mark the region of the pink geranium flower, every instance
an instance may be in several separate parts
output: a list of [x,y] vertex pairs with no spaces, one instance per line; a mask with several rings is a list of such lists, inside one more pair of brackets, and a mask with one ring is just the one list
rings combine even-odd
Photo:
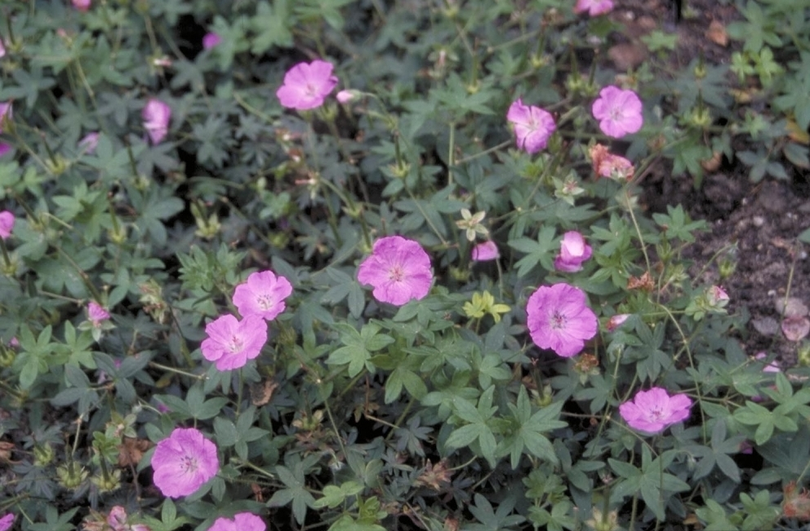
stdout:
[[15,218],[14,214],[9,211],[2,211],[0,214],[0,237],[4,240],[10,237],[15,223]]
[[205,34],[202,40],[202,45],[205,50],[209,50],[215,47],[222,42],[222,38],[218,34],[213,32],[210,32]]
[[144,126],[150,138],[152,144],[158,144],[164,139],[168,132],[168,128],[171,117],[171,110],[169,105],[155,98],[150,98],[147,103],[142,112],[142,117],[144,121]]
[[588,11],[589,16],[593,17],[607,13],[613,9],[614,5],[612,0],[577,0],[574,10],[575,13],[581,13]]
[[251,513],[244,512],[234,515],[233,519],[229,519],[222,517],[217,519],[208,531],[266,531],[266,526],[263,520],[259,517]]
[[538,107],[524,105],[520,98],[512,103],[507,113],[507,120],[513,124],[518,148],[523,149],[531,155],[545,148],[548,140],[557,127],[550,113]]
[[325,99],[338,83],[338,78],[332,75],[334,66],[330,63],[320,60],[315,60],[310,63],[299,63],[286,72],[283,85],[277,90],[276,94],[282,106],[293,109],[304,110],[320,107]]
[[94,301],[90,301],[87,306],[88,318],[92,323],[94,327],[100,326],[102,321],[108,320],[110,316],[109,312],[100,305]]
[[91,0],[72,0],[72,4],[77,10],[82,11],[87,11],[89,8],[91,4]]
[[499,250],[496,244],[492,241],[486,241],[476,245],[472,251],[472,261],[487,261],[494,260],[500,257]]
[[685,394],[678,394],[670,396],[664,388],[654,387],[647,391],[639,391],[632,400],[620,405],[619,410],[622,417],[630,427],[647,434],[656,434],[661,432],[667,427],[689,417],[692,400]]
[[336,98],[340,104],[346,104],[352,102],[357,96],[357,92],[353,90],[342,90],[337,93]]
[[258,315],[247,315],[240,321],[232,315],[226,314],[207,324],[205,329],[208,336],[201,344],[202,357],[210,361],[216,362],[217,369],[222,371],[236,369],[245,365],[249,359],[257,358],[267,340],[267,327],[263,318]]
[[620,138],[628,134],[634,133],[640,130],[643,124],[641,100],[633,90],[623,90],[614,86],[607,86],[601,90],[599,98],[593,103],[592,110],[594,116],[599,122],[601,131],[606,135],[616,138]]
[[586,244],[584,239],[580,233],[575,231],[570,231],[565,233],[561,245],[560,253],[555,260],[554,265],[557,270],[568,272],[576,272],[582,270],[582,263],[590,258],[592,254],[592,248]]
[[277,315],[284,311],[286,306],[284,301],[292,292],[292,284],[283,276],[276,276],[271,270],[259,272],[255,272],[248,276],[247,281],[237,286],[233,296],[233,302],[242,316],[257,315],[268,321],[275,319]]
[[584,348],[584,342],[594,337],[598,328],[598,322],[595,313],[588,307],[585,293],[578,288],[564,283],[559,283],[551,286],[541,286],[530,297],[527,304],[527,323],[532,340],[538,347],[552,350],[561,357],[570,357],[576,355]]
[[193,494],[205,483],[215,476],[219,470],[219,464],[216,445],[204,437],[199,430],[192,428],[175,428],[169,437],[158,442],[151,460],[151,464],[154,471],[153,482],[165,496],[176,498]]
[[15,517],[12,513],[8,513],[0,518],[0,531],[6,531],[12,527]]
[[418,242],[397,236],[379,238],[374,244],[372,254],[360,264],[357,276],[359,283],[374,286],[373,295],[379,301],[401,306],[413,299],[423,299],[428,293],[432,283],[432,276],[430,260],[427,254]]

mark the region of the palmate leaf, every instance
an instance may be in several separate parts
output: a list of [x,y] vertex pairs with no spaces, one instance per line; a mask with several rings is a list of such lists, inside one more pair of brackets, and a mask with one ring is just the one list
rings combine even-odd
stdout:
[[532,405],[525,388],[521,386],[518,396],[516,405],[508,404],[512,414],[512,421],[517,426],[512,433],[506,436],[498,446],[497,456],[510,455],[512,469],[517,469],[524,448],[536,457],[557,464],[558,459],[551,443],[545,434],[553,430],[567,426],[566,422],[558,420],[561,412],[563,402],[559,401],[540,409],[532,414]]

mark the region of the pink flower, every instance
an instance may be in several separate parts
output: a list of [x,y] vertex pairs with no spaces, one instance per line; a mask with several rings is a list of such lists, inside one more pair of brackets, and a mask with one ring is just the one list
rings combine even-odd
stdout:
[[0,103],[0,134],[4,131],[5,122],[11,120],[13,115],[12,110],[13,110],[12,105],[9,101],[4,103]]
[[592,110],[594,117],[600,121],[600,129],[606,135],[616,138],[621,138],[627,134],[634,133],[640,130],[643,124],[641,100],[633,90],[623,90],[614,86],[607,86],[600,91],[600,97],[593,103]]
[[153,482],[165,496],[176,498],[193,494],[205,483],[216,475],[219,470],[219,464],[216,445],[204,437],[199,430],[192,428],[175,428],[169,437],[158,442],[151,460],[151,464],[154,471]]
[[500,257],[499,250],[496,244],[492,241],[486,241],[476,245],[472,251],[472,261],[487,261],[494,260]]
[[171,117],[171,109],[166,103],[154,98],[150,98],[142,111],[142,117],[144,121],[144,126],[153,144],[157,144],[161,142],[168,133],[168,127]]
[[96,327],[100,326],[101,322],[109,319],[111,314],[100,305],[94,301],[90,301],[87,307],[88,317],[92,324]]
[[0,211],[0,237],[4,240],[10,237],[15,223],[15,218],[14,214],[9,211]]
[[707,301],[710,306],[715,307],[724,307],[728,304],[729,298],[728,294],[719,286],[713,285],[707,289]]
[[82,153],[92,154],[95,150],[97,146],[99,138],[99,132],[91,132],[86,135],[79,141],[78,146]]
[[524,105],[520,98],[512,103],[507,113],[507,120],[513,124],[516,136],[517,146],[531,155],[545,148],[548,140],[557,127],[550,113],[538,107]]
[[91,4],[91,0],[72,0],[72,5],[77,9],[80,11],[87,11],[89,8]]
[[0,40],[0,58],[4,57],[6,54],[6,50],[4,42],[1,37]]
[[12,145],[0,142],[0,157],[2,157],[9,153],[12,149]]
[[221,518],[216,519],[213,525],[208,531],[266,531],[266,526],[263,520],[259,517],[251,513],[245,512],[234,515],[233,519]]
[[613,332],[625,322],[630,316],[630,314],[617,314],[610,317],[607,323],[607,329],[609,332]]
[[[772,373],[781,372],[780,367],[774,361],[763,367],[763,372]],[[758,353],[754,356],[754,359],[759,361],[767,359],[767,353],[763,351]]]
[[248,277],[247,281],[237,286],[233,296],[233,302],[242,316],[256,315],[268,321],[275,319],[277,315],[285,310],[285,300],[292,292],[292,284],[283,276],[276,276],[271,270],[253,273]]
[[320,107],[323,103],[325,98],[334,88],[339,80],[332,74],[334,66],[330,63],[320,60],[315,60],[310,63],[299,63],[286,72],[283,85],[277,90],[276,94],[282,106],[293,109],[304,110]]
[[612,10],[614,6],[612,0],[577,0],[574,10],[575,13],[582,13],[588,10],[589,16],[593,17],[604,14]]
[[206,325],[206,332],[208,336],[201,344],[202,355],[208,360],[216,362],[217,369],[221,371],[237,369],[245,365],[248,359],[257,358],[267,340],[267,326],[260,315],[247,315],[239,322],[233,315],[227,314],[220,317]]
[[413,299],[419,300],[428,295],[432,282],[432,276],[430,260],[427,254],[418,242],[397,236],[379,238],[374,244],[372,254],[361,263],[358,270],[357,279],[362,285],[373,285],[373,296],[379,301],[401,306]]
[[647,434],[656,434],[661,432],[667,427],[689,417],[692,400],[685,394],[678,394],[670,396],[664,388],[654,387],[649,390],[637,392],[633,400],[620,405],[619,410],[622,417],[630,427]]
[[12,513],[8,513],[1,518],[0,519],[0,531],[6,531],[12,527],[15,518]]
[[561,245],[560,253],[555,260],[554,265],[557,270],[568,272],[576,272],[582,270],[582,263],[590,258],[592,253],[591,247],[585,243],[585,241],[580,233],[575,231],[570,231],[565,233]]
[[222,38],[218,34],[213,32],[210,32],[205,34],[202,40],[202,45],[205,50],[209,50],[215,47],[222,42]]
[[127,515],[124,507],[120,506],[114,506],[110,511],[107,518],[107,524],[115,531],[124,531],[126,528]]
[[340,104],[346,104],[354,100],[356,96],[356,92],[353,90],[342,90],[337,93],[336,98]]
[[633,164],[627,159],[623,157],[609,153],[606,147],[600,144],[595,144],[589,151],[594,171],[598,176],[610,178],[619,181],[627,181],[632,179],[635,170]]
[[529,298],[527,305],[527,323],[532,340],[538,347],[552,350],[559,356],[570,357],[579,353],[584,347],[584,342],[594,337],[598,328],[597,318],[593,311],[588,307],[585,293],[578,288],[564,283],[559,283],[551,286],[541,286]]

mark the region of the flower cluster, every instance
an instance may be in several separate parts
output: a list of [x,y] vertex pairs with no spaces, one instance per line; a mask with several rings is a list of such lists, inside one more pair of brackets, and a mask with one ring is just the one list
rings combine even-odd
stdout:
[[619,406],[620,415],[631,428],[650,435],[660,433],[667,427],[688,418],[693,401],[685,394],[678,394],[670,396],[664,388],[654,387],[646,391],[638,391],[632,400],[625,402]]
[[432,284],[432,276],[430,260],[427,254],[418,242],[398,236],[382,237],[374,243],[372,254],[365,259],[358,268],[357,279],[361,284],[374,286],[373,295],[379,301],[401,306],[414,299],[418,300],[427,296]]
[[333,74],[333,66],[330,62],[315,60],[310,63],[298,63],[286,72],[282,86],[277,90],[276,94],[283,107],[301,110],[308,110],[322,106],[326,97],[330,94],[339,81]]
[[151,462],[154,471],[153,482],[166,497],[176,498],[193,494],[205,483],[215,476],[219,470],[219,464],[216,445],[205,437],[199,430],[192,428],[175,428],[169,437],[157,443]]
[[595,313],[588,307],[585,293],[580,289],[565,283],[559,283],[551,286],[541,286],[529,298],[526,309],[527,313],[527,323],[532,340],[538,347],[552,350],[561,357],[571,357],[582,351],[585,341],[595,337],[598,327],[598,323]]

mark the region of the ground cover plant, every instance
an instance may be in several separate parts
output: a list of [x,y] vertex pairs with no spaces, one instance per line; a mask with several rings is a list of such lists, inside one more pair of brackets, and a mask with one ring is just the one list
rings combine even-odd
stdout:
[[[735,248],[730,241],[698,260],[688,251],[708,225],[677,203],[649,213],[638,204],[645,177],[663,167],[700,187],[704,169],[716,156],[750,165],[753,181],[803,168],[805,116],[787,71],[768,68],[763,44],[802,57],[802,20],[790,31],[763,25],[761,46],[746,45],[737,64],[759,64],[755,80],[701,58],[673,73],[653,59],[637,70],[619,70],[602,60],[613,35],[623,29],[612,0],[537,0],[530,2],[348,1],[168,2],[76,0],[3,4],[0,57],[0,249],[2,253],[0,288],[0,530],[436,530],[801,529],[810,518],[810,499],[805,490],[810,457],[807,308],[786,292],[780,312],[781,339],[803,363],[791,367],[767,351],[745,351],[747,312],[727,309],[736,295],[722,286],[734,274]],[[797,125],[790,138],[780,124],[765,124],[731,97],[741,81],[780,91],[767,111]],[[732,38],[753,31],[757,1],[740,4],[740,25],[728,27]],[[648,38],[649,48],[667,49],[664,33]]]

